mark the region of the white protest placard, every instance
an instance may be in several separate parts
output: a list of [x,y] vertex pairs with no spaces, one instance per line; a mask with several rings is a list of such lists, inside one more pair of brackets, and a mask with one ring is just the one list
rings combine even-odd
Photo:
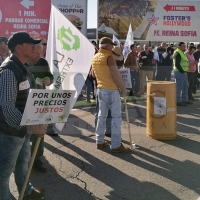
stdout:
[[122,77],[124,83],[127,89],[128,88],[132,88],[132,84],[131,80],[130,69],[128,68],[124,68],[126,69],[119,69],[119,71]]
[[167,57],[168,53],[166,52],[165,51],[162,55],[164,59]]
[[154,114],[159,115],[166,115],[166,98],[164,97],[154,97]]
[[[94,47],[88,39],[56,8],[52,4],[51,11],[48,39],[47,44],[46,58],[49,63],[50,69],[54,76],[54,83],[47,89],[54,90],[76,90],[75,96],[71,105],[71,109],[73,108],[76,101],[81,91],[90,70],[93,57],[95,53]],[[65,123],[57,123],[55,126],[58,131],[62,131]],[[63,131],[63,133],[67,131]]]
[[21,122],[21,125],[30,125],[43,124],[62,123],[66,122],[70,112],[71,108],[71,104],[73,103],[75,92],[74,90],[57,90],[35,89],[31,89],[28,98],[26,105]]

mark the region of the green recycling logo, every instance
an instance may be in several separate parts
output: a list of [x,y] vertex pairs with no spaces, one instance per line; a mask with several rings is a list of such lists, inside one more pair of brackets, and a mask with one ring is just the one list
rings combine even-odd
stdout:
[[73,50],[78,50],[80,47],[80,39],[77,35],[73,35],[73,34],[70,28],[67,28],[67,30],[64,26],[58,30],[58,31],[57,39],[59,40],[63,47],[63,49],[69,51],[75,49]]

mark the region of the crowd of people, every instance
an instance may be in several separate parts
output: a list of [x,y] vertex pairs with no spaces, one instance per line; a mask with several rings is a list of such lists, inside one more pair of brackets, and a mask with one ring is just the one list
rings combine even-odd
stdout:
[[[200,54],[200,43],[195,48],[194,43],[190,43],[187,49],[184,42],[179,43],[175,50],[174,44],[167,45],[164,41],[157,48],[153,50],[147,43],[142,46],[134,44],[130,45],[130,51],[125,58],[123,55],[124,44],[122,41],[119,45],[116,41],[113,42],[115,46],[112,50],[112,52],[115,56],[119,54],[118,60],[116,61],[118,69],[125,68],[129,68],[131,77],[132,87],[133,88],[129,88],[129,96],[141,97],[141,96],[146,94],[146,89],[147,81],[153,80],[158,81],[172,81],[172,75],[174,75],[177,87],[177,106],[186,106],[186,104],[192,104],[192,101],[196,101],[193,95],[199,87],[199,74],[197,68],[199,62]],[[91,97],[90,95],[93,91],[93,99],[95,99],[95,89],[97,84],[90,74],[89,74],[86,81],[86,90],[87,102],[91,102]],[[91,41],[95,49],[95,54],[97,54],[100,48],[95,41]],[[181,57],[182,53],[187,56],[187,60],[184,65]],[[180,80],[179,74],[183,74],[185,78],[185,82]],[[186,97],[182,98],[187,93]]]
[[[139,97],[145,94],[146,90],[146,84],[148,80],[165,81],[171,81],[172,70],[176,81],[177,99],[177,106],[185,106],[195,100],[192,95],[196,92],[197,84],[197,66],[199,62],[200,54],[200,44],[195,47],[191,43],[187,50],[184,42],[179,43],[176,50],[171,46],[168,47],[164,42],[153,52],[147,43],[142,47],[133,43],[130,47],[130,51],[124,59],[123,54],[124,43],[117,44],[107,37],[102,37],[99,42],[99,47],[93,40],[95,50],[95,54],[91,64],[91,69],[86,80],[87,96],[87,101],[90,101],[90,94],[93,89],[93,96],[96,100],[95,121],[96,149],[101,149],[108,145],[107,141],[103,138],[106,136],[111,138],[111,152],[130,152],[131,148],[124,146],[121,140],[121,125],[122,121],[121,110],[121,102],[120,95],[127,96],[126,95]],[[43,38],[41,39],[32,39],[29,34],[23,32],[16,32],[9,39],[5,37],[0,37],[0,137],[0,200],[10,200],[11,196],[9,188],[9,180],[12,172],[14,172],[16,184],[20,194],[28,169],[28,165],[38,136],[42,138],[40,144],[34,163],[34,167],[41,172],[46,172],[47,170],[41,160],[44,150],[44,134],[48,134],[56,137],[57,135],[53,128],[53,124],[49,125],[37,125],[21,126],[20,124],[28,96],[30,88],[37,89],[44,89],[53,83],[54,79],[53,75],[50,71],[48,62],[45,59],[47,40]],[[40,199],[44,197],[44,190],[35,188],[28,182],[23,200]],[[132,86],[128,91],[118,70],[124,67],[130,69]],[[30,140],[32,143],[32,149],[30,146]]]

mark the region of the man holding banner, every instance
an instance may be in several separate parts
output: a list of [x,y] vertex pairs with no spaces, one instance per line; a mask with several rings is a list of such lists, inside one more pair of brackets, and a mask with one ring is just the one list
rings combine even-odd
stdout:
[[108,114],[108,110],[110,109],[112,118],[111,137],[111,148],[112,152],[129,152],[131,149],[121,144],[121,124],[122,120],[121,113],[121,102],[120,95],[118,89],[120,89],[125,97],[127,92],[122,79],[116,64],[116,62],[112,52],[113,45],[115,45],[111,39],[107,37],[103,37],[100,41],[100,49],[98,53],[94,57],[92,62],[93,76],[95,76],[97,80],[97,89],[98,87],[97,93],[99,105],[98,119],[95,134],[96,132],[96,141],[97,149],[101,149],[105,147],[108,143],[104,140],[105,126],[106,118]]
[[[53,75],[50,71],[48,63],[45,59],[41,57],[43,52],[43,46],[41,43],[35,45],[35,50],[33,58],[29,59],[26,65],[28,67],[31,74],[33,78],[35,83],[35,87],[32,87],[32,89],[46,89],[46,86],[48,86],[52,84],[54,79]],[[47,172],[47,168],[44,165],[41,159],[43,155],[44,151],[44,138],[42,138],[37,152],[33,167],[36,169],[40,172]],[[36,144],[37,138],[35,135],[32,135],[32,144],[31,151],[32,155]],[[49,124],[47,129],[47,133],[46,134],[52,133],[52,135],[56,135],[55,134],[52,129],[53,124]]]
[[[30,86],[27,68],[24,65],[28,59],[32,57],[34,52],[34,44],[40,43],[40,40],[35,40],[26,33],[24,32],[18,32],[11,36],[8,41],[8,46],[13,55],[8,59],[6,59],[0,68],[0,153],[0,200],[10,200],[11,196],[9,188],[9,183],[10,175],[14,172],[16,184],[20,193],[28,170],[28,166],[30,158],[30,134],[27,132],[31,132],[39,137],[43,137],[46,131],[47,125],[42,125],[20,126],[22,117],[28,96]],[[28,182],[23,200],[39,199],[44,197],[44,190],[38,190],[34,188],[30,182]]]

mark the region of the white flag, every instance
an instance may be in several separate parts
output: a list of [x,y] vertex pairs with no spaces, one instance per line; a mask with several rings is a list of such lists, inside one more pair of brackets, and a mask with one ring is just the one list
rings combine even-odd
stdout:
[[[54,83],[48,89],[55,90],[76,90],[76,93],[73,102],[71,103],[70,110],[73,108],[76,101],[81,91],[86,79],[90,69],[92,60],[95,52],[94,47],[91,43],[57,8],[55,8],[52,4],[51,9],[51,14],[49,26],[49,30],[47,46],[46,58],[50,65],[50,69],[54,76]],[[60,132],[65,124],[61,123],[56,124],[56,127]]]
[[116,41],[117,43],[118,48],[120,46],[120,42],[114,34],[113,35],[113,40],[114,44]]
[[131,24],[130,23],[129,29],[127,34],[127,38],[126,39],[123,51],[123,55],[125,59],[127,55],[131,50],[130,49],[130,47],[133,43],[134,45],[134,40],[132,28]]

